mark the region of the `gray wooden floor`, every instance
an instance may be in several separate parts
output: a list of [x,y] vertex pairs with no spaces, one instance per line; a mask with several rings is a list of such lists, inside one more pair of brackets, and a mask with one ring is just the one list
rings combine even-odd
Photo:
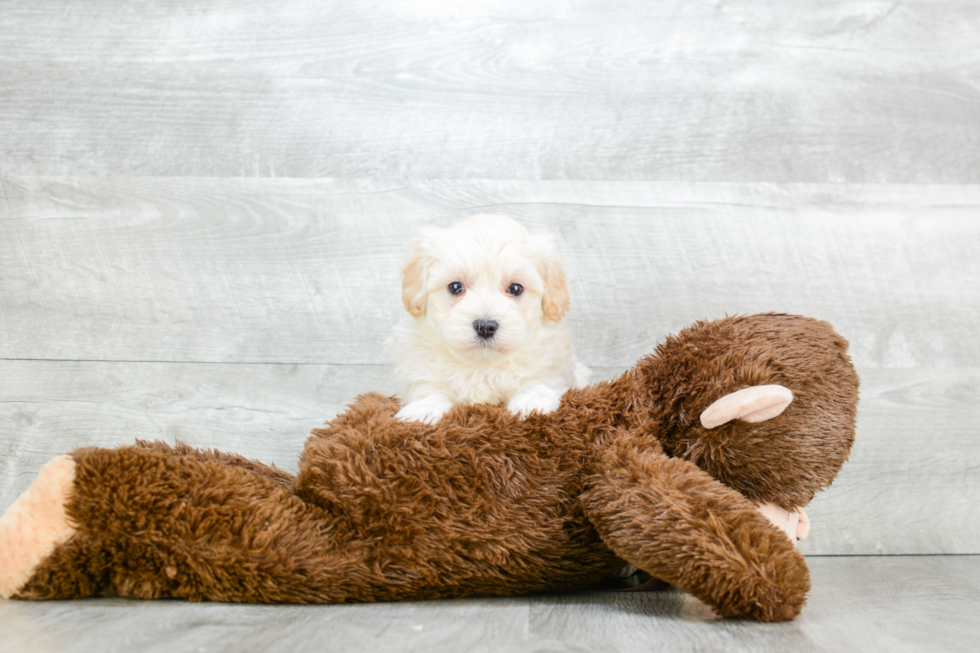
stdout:
[[448,602],[303,608],[99,601],[39,604],[0,602],[0,651],[135,650],[527,650],[976,650],[980,623],[980,199],[980,1],[891,3],[862,0],[479,2],[183,0],[91,3],[0,1],[0,511],[11,503],[52,455],[83,445],[113,446],[142,436],[230,450],[293,470],[306,434],[362,391],[393,388],[380,344],[401,312],[397,270],[405,243],[424,225],[445,225],[476,212],[499,211],[556,236],[569,273],[578,356],[601,377],[618,374],[670,332],[698,319],[774,309],[828,319],[849,341],[863,383],[855,449],[835,484],[812,503],[813,536],[803,543],[815,580],[809,604],[796,622],[774,626],[720,621],[693,599],[675,592],[546,596]]
[[675,589],[655,592],[588,592],[525,597],[325,606],[266,606],[188,603],[172,601],[140,602],[117,599],[34,603],[0,602],[0,651],[119,651],[211,653],[361,651],[376,653],[407,651],[525,652],[738,651],[808,652],[875,651],[954,651],[975,653],[980,632],[980,556],[883,556],[875,557],[810,557],[814,588],[802,615],[791,623],[763,624],[719,619],[705,604]]

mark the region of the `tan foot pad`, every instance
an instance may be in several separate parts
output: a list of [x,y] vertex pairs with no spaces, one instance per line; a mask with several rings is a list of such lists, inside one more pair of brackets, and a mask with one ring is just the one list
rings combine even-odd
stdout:
[[46,464],[41,470],[34,482],[0,518],[0,597],[9,598],[17,593],[30,579],[38,565],[52,553],[56,546],[67,541],[75,531],[68,523],[65,507],[75,476],[75,462],[69,455],[62,455]]

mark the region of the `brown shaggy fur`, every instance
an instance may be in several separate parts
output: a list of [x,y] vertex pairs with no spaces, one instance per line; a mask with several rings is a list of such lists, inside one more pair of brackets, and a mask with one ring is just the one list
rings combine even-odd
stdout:
[[[75,450],[76,476],[67,509],[77,534],[42,563],[17,598],[69,598],[96,595],[247,602],[319,603],[514,594],[588,587],[626,561],[703,599],[722,614],[771,621],[793,618],[801,609],[810,584],[805,561],[789,540],[754,508],[752,501],[770,501],[789,509],[805,505],[814,493],[828,486],[847,457],[853,439],[858,383],[843,340],[825,323],[802,317],[769,314],[698,323],[666,341],[619,379],[567,392],[557,413],[518,419],[502,407],[456,406],[435,426],[396,421],[397,401],[375,394],[364,395],[306,442],[296,477],[237,456],[146,442],[116,449]],[[697,418],[713,401],[742,387],[774,383],[790,387],[796,398],[782,415],[758,424],[734,422],[707,432]]]

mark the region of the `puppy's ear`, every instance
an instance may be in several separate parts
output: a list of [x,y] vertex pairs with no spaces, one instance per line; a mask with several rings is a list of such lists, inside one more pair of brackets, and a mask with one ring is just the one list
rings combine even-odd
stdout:
[[565,271],[560,261],[556,257],[552,256],[545,261],[543,268],[543,275],[545,283],[545,289],[542,299],[542,308],[547,317],[554,322],[560,321],[570,308],[570,296]]
[[420,239],[414,242],[412,247],[406,256],[405,263],[402,273],[402,300],[407,311],[414,317],[418,317],[424,315],[426,309],[427,299],[425,288],[428,270],[431,259],[430,251],[431,246],[428,240]]

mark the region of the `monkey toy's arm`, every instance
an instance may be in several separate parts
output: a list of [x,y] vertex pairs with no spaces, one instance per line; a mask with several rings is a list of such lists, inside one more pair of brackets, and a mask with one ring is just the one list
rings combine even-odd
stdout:
[[668,457],[657,448],[639,448],[637,443],[650,440],[625,431],[608,438],[587,490],[582,496],[583,508],[608,547],[623,560],[702,599],[724,616],[776,621],[792,619],[801,611],[809,585],[809,573],[803,558],[791,541],[737,491],[728,488],[688,461]]

